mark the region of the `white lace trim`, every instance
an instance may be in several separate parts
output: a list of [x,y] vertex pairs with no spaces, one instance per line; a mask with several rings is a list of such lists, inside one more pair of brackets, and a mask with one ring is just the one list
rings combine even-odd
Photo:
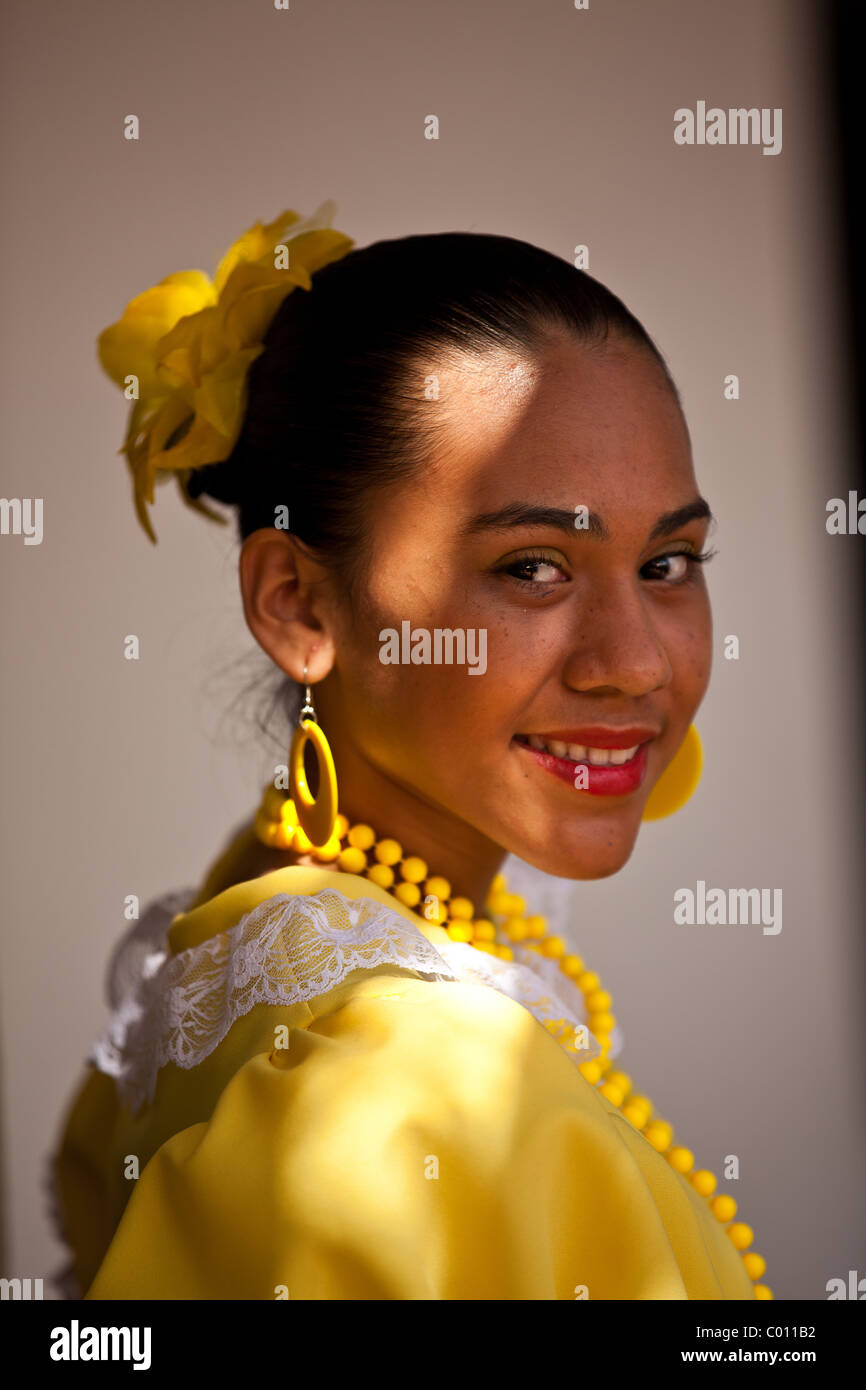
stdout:
[[[438,951],[415,925],[395,910],[370,898],[350,899],[330,887],[308,897],[280,893],[260,903],[231,928],[176,955],[169,954],[167,935],[172,919],[194,899],[194,890],[185,889],[158,897],[115,949],[109,969],[109,996],[114,1012],[87,1059],[116,1080],[120,1095],[134,1113],[153,1100],[158,1072],[168,1062],[189,1070],[203,1061],[222,1041],[236,1020],[260,1004],[285,1005],[306,1001],[333,989],[353,971],[388,965],[402,967],[432,981],[461,981],[492,986],[526,1008],[543,1023],[553,1022],[559,1039],[587,1023],[582,995],[552,961],[515,947],[515,961],[506,961],[463,943],[448,942]],[[577,1065],[600,1054],[599,1046],[590,1033],[581,1051],[567,1051]],[[611,1054],[618,1052],[620,1039],[613,1036]]]
[[[555,959],[543,957],[517,944],[512,947],[516,959],[509,961],[481,952],[467,944],[450,942],[440,947],[440,952],[463,982],[491,985],[524,1006],[543,1023],[555,1022],[560,1026],[551,1030],[561,1042],[572,1042],[576,1025],[586,1025],[587,1016],[582,994],[562,972]],[[580,1055],[575,1058],[578,1065],[600,1055],[601,1049],[587,1028],[586,1040],[577,1044]],[[621,1050],[623,1037],[616,1026],[611,1034],[610,1057],[615,1058]]]

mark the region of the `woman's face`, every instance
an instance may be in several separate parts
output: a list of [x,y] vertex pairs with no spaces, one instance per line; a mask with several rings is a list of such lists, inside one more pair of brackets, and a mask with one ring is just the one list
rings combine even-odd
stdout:
[[461,845],[510,851],[550,874],[576,879],[605,877],[621,868],[632,851],[649,792],[680,744],[706,689],[711,663],[711,614],[701,566],[687,557],[701,553],[709,520],[695,481],[685,423],[660,369],[650,353],[616,338],[595,352],[562,337],[532,366],[511,353],[423,364],[422,375],[437,373],[439,396],[430,404],[435,460],[414,479],[376,496],[369,510],[371,564],[351,605],[334,606],[334,668],[315,690],[317,708],[354,814],[387,835],[399,815],[436,825],[444,857]]

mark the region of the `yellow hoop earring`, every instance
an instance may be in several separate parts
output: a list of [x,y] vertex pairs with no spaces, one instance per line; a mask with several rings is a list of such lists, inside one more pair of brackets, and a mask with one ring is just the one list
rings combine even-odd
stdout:
[[702,744],[695,725],[690,725],[685,737],[676,754],[653,788],[645,806],[642,817],[643,821],[652,821],[675,813],[688,801],[696,788],[700,779],[703,760]]
[[[299,824],[315,848],[326,845],[334,833],[338,809],[338,792],[335,765],[329,744],[317,720],[309,686],[305,684],[308,669],[304,666],[305,698],[292,739],[289,758],[289,793],[296,810]],[[314,747],[318,768],[318,790],[315,798],[311,795],[304,764],[304,752],[308,742]]]

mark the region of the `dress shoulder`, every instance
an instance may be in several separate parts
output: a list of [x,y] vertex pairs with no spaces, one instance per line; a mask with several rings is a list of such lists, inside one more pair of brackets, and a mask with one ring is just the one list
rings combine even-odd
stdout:
[[142,1171],[86,1297],[90,1298],[273,1299],[617,1299],[752,1298],[751,1285],[735,1250],[696,1193],[586,1081],[549,1032],[518,1002],[484,985],[420,979],[398,974],[354,978],[336,1007],[288,1033],[286,1046],[256,1053],[231,1075],[207,1120],[179,1130],[157,1149]]

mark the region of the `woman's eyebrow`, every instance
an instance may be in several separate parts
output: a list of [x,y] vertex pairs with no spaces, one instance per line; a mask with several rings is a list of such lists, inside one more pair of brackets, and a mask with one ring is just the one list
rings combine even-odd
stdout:
[[[581,515],[580,524],[576,525],[576,509],[571,510],[514,502],[496,511],[478,514],[462,527],[462,535],[467,536],[488,530],[502,530],[532,527],[556,528],[572,535],[576,530],[600,539],[609,539],[609,531],[599,515],[590,511]],[[701,519],[714,520],[709,504],[700,496],[683,506],[662,515],[653,526],[649,539],[653,540],[671,533],[691,521]]]
[[711,522],[715,520],[708,504],[702,497],[697,497],[691,502],[670,512],[663,514],[655,524],[648,539],[653,540],[670,534],[676,530],[694,520],[701,520],[705,519]]
[[[571,533],[575,530],[576,511],[515,502],[499,510],[476,515],[462,529],[462,534],[466,536],[487,530],[500,530],[533,527],[555,528]],[[581,520],[580,529],[601,539],[607,538],[608,533],[598,514],[590,512]]]

